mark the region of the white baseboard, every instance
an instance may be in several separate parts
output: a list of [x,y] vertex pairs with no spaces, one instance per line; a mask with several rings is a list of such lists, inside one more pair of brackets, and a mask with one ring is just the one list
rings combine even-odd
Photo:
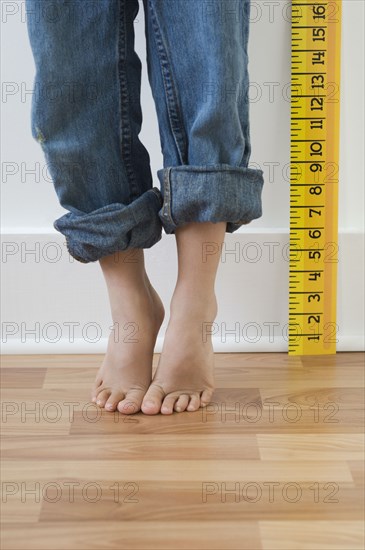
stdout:
[[[2,354],[33,354],[104,353],[111,324],[107,293],[98,263],[82,264],[71,259],[64,245],[64,238],[56,232],[42,231],[31,233],[28,228],[27,232],[4,232],[2,239]],[[289,233],[287,229],[245,228],[233,234],[227,234],[216,286],[219,308],[219,312],[213,328],[213,344],[215,352],[287,352],[288,288],[288,254]],[[364,351],[364,233],[340,229],[339,234],[337,319],[338,331],[336,351]],[[167,313],[154,350],[160,353],[168,319],[169,304],[176,278],[176,253],[174,236],[164,234],[160,242],[151,249],[146,250],[146,266],[152,282],[160,294]]]
[[[107,338],[104,338],[93,344],[87,343],[82,339],[77,339],[71,344],[66,340],[61,340],[54,344],[43,342],[38,343],[30,342],[25,345],[18,339],[11,340],[7,344],[3,345],[3,354],[26,354],[103,354],[106,352]],[[259,343],[238,342],[232,337],[227,337],[225,342],[222,342],[220,338],[212,336],[212,340],[215,353],[247,353],[258,352],[262,353],[266,352],[270,353],[275,352],[287,352],[287,340],[281,337],[277,337],[274,341],[268,337],[262,337]],[[364,340],[359,337],[347,336],[343,338],[339,338],[336,348],[336,352],[347,352],[364,351]],[[159,336],[157,340],[154,352],[159,354],[162,350],[163,336]]]

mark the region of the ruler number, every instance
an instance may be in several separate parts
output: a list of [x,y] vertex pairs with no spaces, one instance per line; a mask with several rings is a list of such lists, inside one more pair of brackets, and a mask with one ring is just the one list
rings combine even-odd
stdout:
[[320,295],[316,293],[317,294],[309,294],[308,297],[308,301],[309,303],[316,298],[316,301],[319,302],[320,300]]
[[312,38],[313,42],[318,41],[325,41],[325,37],[326,33],[325,28],[322,27],[312,28]]
[[315,250],[313,251],[309,251],[309,259],[313,259],[315,260],[321,258],[321,254],[319,250]]
[[310,208],[309,211],[309,217],[312,217],[312,212],[320,216],[322,213],[322,211],[321,210],[317,210]]
[[322,165],[318,163],[313,163],[310,165],[310,169],[313,173],[314,172],[322,171],[323,169]]
[[[325,98],[319,97],[312,97],[310,101],[310,106],[312,111],[317,110],[323,111],[324,99]],[[315,105],[317,104],[318,106],[316,107]]]
[[325,6],[321,5],[313,5],[312,8],[312,12],[313,18],[314,20],[319,19],[325,19],[326,15],[326,10]]
[[[311,156],[316,155],[322,156],[322,145],[321,143],[317,141],[313,141],[310,145],[310,154]],[[317,171],[316,169],[315,171]]]
[[[313,75],[311,79],[311,87],[312,89],[319,88],[324,88],[324,80],[325,80],[323,75]],[[316,81],[318,81],[320,82],[316,84]]]

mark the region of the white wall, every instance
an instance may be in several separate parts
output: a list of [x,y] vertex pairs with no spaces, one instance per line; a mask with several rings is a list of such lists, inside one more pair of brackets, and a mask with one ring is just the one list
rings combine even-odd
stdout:
[[[12,353],[103,352],[110,324],[106,293],[98,264],[83,265],[72,261],[65,250],[62,237],[52,227],[53,220],[66,212],[59,206],[39,145],[31,138],[30,113],[34,67],[26,29],[24,2],[1,1],[2,36],[2,204],[3,244],[8,252],[1,264],[4,285],[2,302],[3,352]],[[214,343],[216,351],[287,351],[286,328],[288,312],[288,263],[286,255],[289,238],[290,70],[290,1],[259,2],[252,0],[250,37],[251,123],[252,152],[250,166],[264,169],[263,216],[226,239],[226,250],[239,250],[240,258],[228,254],[220,269],[217,284],[220,309]],[[337,319],[339,329],[337,350],[359,350],[364,348],[364,257],[364,114],[363,110],[364,84],[364,1],[343,0],[340,144],[338,304]],[[146,74],[143,6],[141,1],[136,23],[136,47],[143,64],[142,103],[144,122],[141,138],[150,153],[152,173],[158,186],[156,171],[162,166],[156,113]],[[162,241],[146,252],[147,264],[153,282],[161,293],[167,309],[176,273],[176,256],[173,236],[163,235]],[[75,340],[71,341],[68,326],[75,322]],[[225,334],[225,328],[240,330],[240,336]],[[163,324],[156,351],[159,351],[166,323]],[[255,261],[251,261],[256,252],[262,255]],[[274,256],[270,258],[269,250],[274,249]],[[35,327],[35,334],[26,333]],[[35,254],[26,254],[34,248]]]

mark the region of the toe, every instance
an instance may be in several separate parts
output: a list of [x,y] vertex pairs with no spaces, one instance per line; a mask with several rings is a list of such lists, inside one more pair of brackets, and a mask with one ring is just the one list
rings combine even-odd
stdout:
[[111,391],[106,389],[100,392],[97,397],[97,401],[96,402],[98,406],[103,407],[105,406],[105,404],[110,396],[111,395]]
[[181,412],[185,411],[189,403],[190,398],[189,395],[181,395],[176,402],[174,407],[175,411],[180,412]]
[[179,397],[178,395],[172,396],[174,395],[167,395],[163,401],[161,408],[161,413],[164,414],[172,414],[174,409],[174,406]]
[[113,392],[109,397],[105,405],[105,409],[109,411],[115,411],[120,400],[124,399],[124,393],[120,392]]
[[97,378],[92,388],[91,393],[91,398],[93,402],[95,402],[97,401],[97,397],[100,392],[100,388],[102,384],[102,380],[99,378]]
[[211,401],[213,394],[213,390],[205,390],[202,392],[201,401],[201,407],[206,407]]
[[191,395],[190,396],[190,400],[189,404],[187,408],[188,411],[195,411],[199,409],[200,405],[200,396],[197,394],[193,394]]
[[121,400],[118,404],[118,409],[120,413],[127,414],[134,414],[140,411],[142,402],[145,392],[144,390],[130,390],[127,394],[124,399]]
[[141,409],[144,414],[152,415],[157,414],[160,412],[162,402],[165,396],[165,394],[162,387],[155,384],[151,384],[143,400],[142,404]]

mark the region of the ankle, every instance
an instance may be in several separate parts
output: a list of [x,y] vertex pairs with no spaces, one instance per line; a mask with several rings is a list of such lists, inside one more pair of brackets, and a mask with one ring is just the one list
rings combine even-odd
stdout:
[[201,288],[189,287],[182,285],[178,285],[175,289],[170,306],[170,313],[175,315],[181,312],[184,316],[186,312],[190,315],[203,315],[213,319],[217,316],[218,306],[217,299],[215,293],[214,288]]
[[215,291],[214,284],[211,284],[207,281],[182,281],[178,280],[175,287],[174,294],[175,297],[180,297],[185,300],[188,296],[192,299],[196,299],[199,301],[203,301],[208,302],[215,298]]

